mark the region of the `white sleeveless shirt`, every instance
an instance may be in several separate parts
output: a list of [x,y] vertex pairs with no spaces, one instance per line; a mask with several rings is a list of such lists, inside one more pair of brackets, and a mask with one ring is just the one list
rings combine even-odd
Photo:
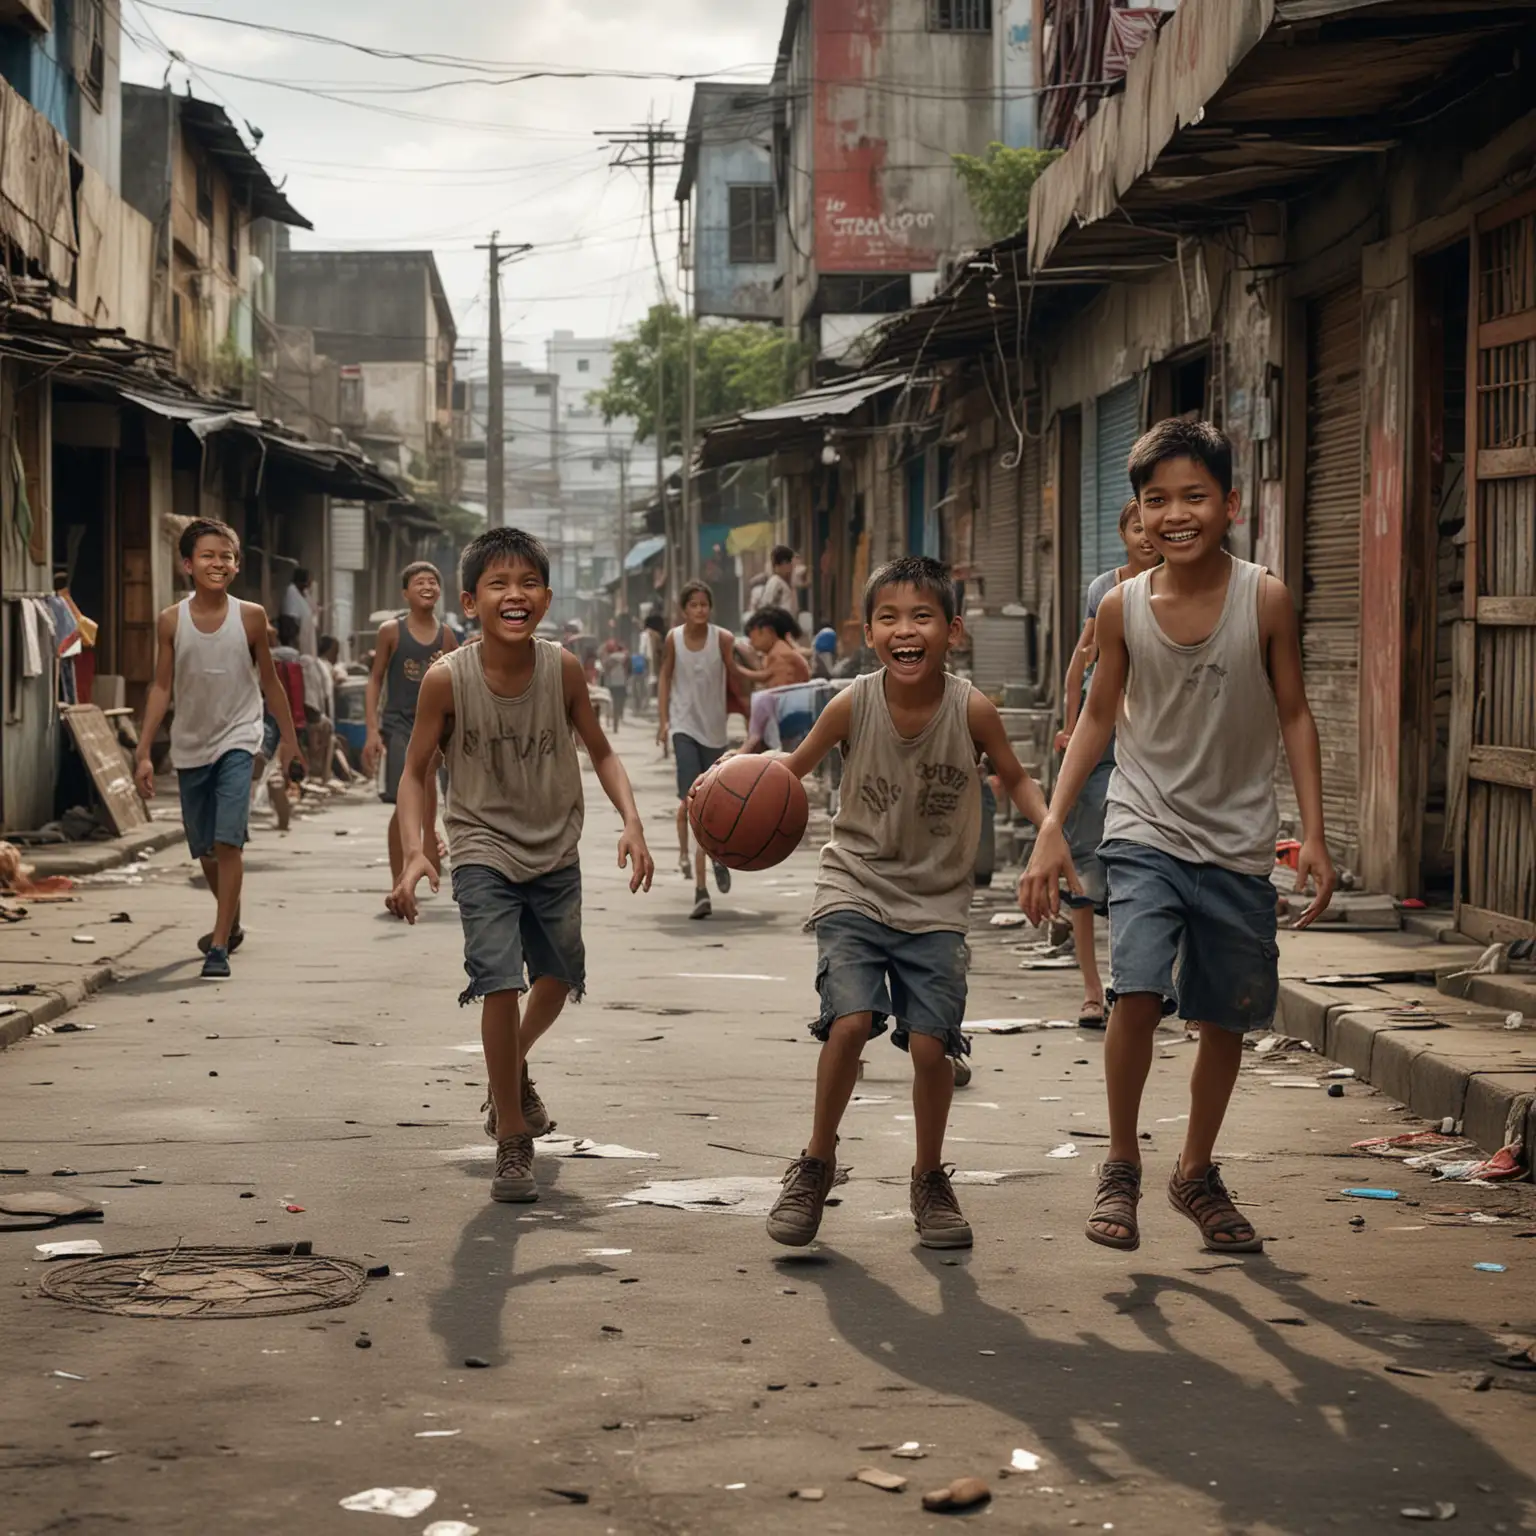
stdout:
[[174,645],[173,714],[170,732],[172,765],[181,770],[210,765],[227,752],[237,750],[257,754],[263,739],[263,704],[258,675],[242,619],[240,600],[228,597],[224,622],[213,633],[200,632],[190,613],[190,597],[178,604]]
[[704,645],[697,651],[690,650],[685,641],[683,626],[673,628],[668,637],[674,660],[669,699],[669,728],[672,733],[687,735],[704,746],[724,748],[727,744],[726,668],[721,649],[722,630],[711,623]]
[[1178,859],[1268,877],[1274,866],[1278,814],[1274,785],[1279,735],[1276,705],[1260,642],[1258,604],[1264,567],[1233,557],[1225,602],[1212,633],[1197,645],[1180,645],[1166,637],[1150,605],[1152,570],[1120,585],[1129,668],[1116,726],[1116,766],[1108,787],[1104,842],[1120,839],[1154,847]]

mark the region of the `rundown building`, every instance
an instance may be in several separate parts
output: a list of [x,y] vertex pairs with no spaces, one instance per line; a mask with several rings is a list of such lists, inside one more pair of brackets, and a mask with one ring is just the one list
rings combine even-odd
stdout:
[[[559,501],[562,468],[558,448],[559,376],[512,363],[504,369],[503,402],[504,442],[504,506],[555,506]],[[462,381],[460,417],[456,424],[459,461],[459,499],[466,505],[483,511],[486,504],[486,444],[489,392],[486,379],[473,378]]]

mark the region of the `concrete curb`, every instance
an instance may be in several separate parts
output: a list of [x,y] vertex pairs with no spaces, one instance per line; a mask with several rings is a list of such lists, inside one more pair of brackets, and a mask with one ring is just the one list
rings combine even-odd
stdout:
[[33,1033],[39,1025],[49,1023],[76,1008],[89,997],[115,980],[115,974],[110,963],[103,963],[82,972],[58,986],[16,999],[19,1011],[0,1016],[0,1051]]
[[[1416,1029],[1379,1012],[1360,1009],[1360,1003],[1332,989],[1282,979],[1275,1027],[1304,1041],[1422,1117],[1435,1122],[1449,1117],[1462,1124],[1465,1135],[1490,1154],[1503,1146],[1509,1115],[1519,1099],[1536,1093],[1536,1068],[1501,1060],[1476,1031]],[[1524,1133],[1527,1150],[1536,1147],[1536,1107],[1529,1109]],[[1500,1044],[1521,1036],[1504,1036]]]
[[38,877],[62,875],[75,877],[97,873],[116,868],[181,841],[185,834],[180,822],[155,822],[119,838],[96,843],[49,845],[22,849],[23,861],[34,866]]

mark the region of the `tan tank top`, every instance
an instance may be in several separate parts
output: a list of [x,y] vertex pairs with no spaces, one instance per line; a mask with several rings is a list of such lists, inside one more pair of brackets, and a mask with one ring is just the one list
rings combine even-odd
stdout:
[[1108,787],[1104,836],[1155,847],[1181,860],[1267,877],[1274,868],[1278,815],[1274,786],[1279,734],[1275,699],[1260,644],[1258,603],[1264,568],[1233,557],[1224,607],[1210,635],[1197,645],[1177,645],[1162,631],[1150,607],[1150,570],[1121,585],[1124,631],[1130,665],[1116,725],[1116,767]]
[[576,863],[584,813],[581,772],[564,697],[560,646],[535,638],[535,667],[528,687],[514,699],[493,694],[484,677],[480,644],[463,645],[436,664],[448,667],[453,687],[454,726],[444,753],[450,781],[445,823],[453,866],[482,865],[496,870],[513,882],[524,882]]
[[966,931],[980,834],[981,794],[977,756],[967,717],[971,683],[946,674],[944,697],[920,735],[908,740],[897,733],[886,699],[884,669],[858,678],[852,686],[852,707],[839,810],[820,858],[812,921],[835,911],[856,911],[894,929],[912,932]]

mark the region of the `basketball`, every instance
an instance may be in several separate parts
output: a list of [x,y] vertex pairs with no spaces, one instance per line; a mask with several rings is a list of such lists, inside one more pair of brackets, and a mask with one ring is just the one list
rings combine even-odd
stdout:
[[736,870],[762,870],[779,864],[798,846],[808,823],[809,807],[803,786],[780,758],[744,754],[720,761],[700,776],[691,789],[688,802],[690,824],[697,842],[713,860]]

